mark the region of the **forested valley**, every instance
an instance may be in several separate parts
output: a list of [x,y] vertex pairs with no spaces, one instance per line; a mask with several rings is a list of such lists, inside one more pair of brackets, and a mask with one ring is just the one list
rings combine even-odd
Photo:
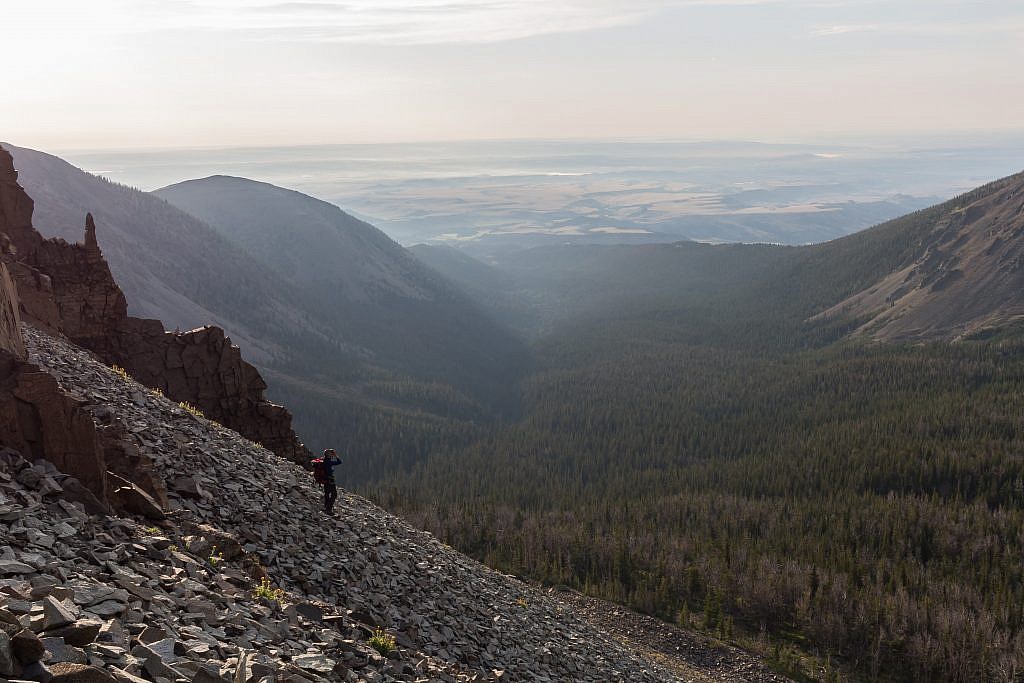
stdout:
[[727,638],[739,633],[839,663],[855,680],[1016,680],[1024,649],[1024,329],[1012,325],[956,341],[877,342],[854,332],[863,320],[814,315],[927,252],[934,227],[1006,185],[1000,183],[833,243],[805,248],[686,245],[635,250],[601,249],[571,252],[576,270],[566,269],[557,250],[523,257],[530,288],[546,291],[558,322],[533,342],[534,367],[520,382],[520,412],[495,421],[474,421],[470,411],[444,418],[395,410],[372,410],[338,427],[349,456],[344,472],[353,487],[487,564],[548,585],[564,585]]
[[1024,560],[1022,546],[1024,487],[1021,430],[1024,401],[1024,343],[1017,337],[995,341],[892,347],[850,345],[805,352],[760,355],[681,345],[635,351],[626,363],[600,362],[580,368],[549,370],[532,377],[524,391],[529,412],[522,422],[488,431],[469,446],[438,451],[416,467],[381,476],[371,489],[381,502],[490,565],[550,584],[565,584],[669,620],[684,619],[728,635],[732,623],[842,658],[871,680],[882,672],[894,680],[1008,679],[1024,652]]

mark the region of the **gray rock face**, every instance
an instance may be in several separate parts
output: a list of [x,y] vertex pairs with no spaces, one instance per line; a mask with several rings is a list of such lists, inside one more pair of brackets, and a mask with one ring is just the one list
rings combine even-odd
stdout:
[[[198,419],[164,398],[143,389],[68,344],[24,328],[31,358],[106,420],[115,414],[164,481],[191,480],[195,485],[170,486],[164,520],[88,514],[83,504],[43,493],[16,480],[14,459],[0,458],[0,507],[15,514],[0,517],[0,562],[13,570],[0,578],[0,622],[31,622],[41,635],[42,657],[57,677],[73,674],[78,680],[155,681],[353,681],[627,681],[641,683],[675,680],[668,672],[577,617],[573,611],[547,593],[482,566],[356,496],[340,491],[337,517],[322,516],[319,491],[306,471],[220,426]],[[376,626],[395,638],[395,649],[385,657],[369,644]],[[69,480],[65,472],[49,472],[58,485]]]

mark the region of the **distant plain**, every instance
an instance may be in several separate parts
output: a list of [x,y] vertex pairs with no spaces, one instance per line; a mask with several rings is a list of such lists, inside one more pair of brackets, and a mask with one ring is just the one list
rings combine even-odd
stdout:
[[684,239],[712,242],[816,243],[841,236],[934,203],[998,177],[1019,171],[1024,152],[1024,137],[962,136],[895,142],[880,139],[801,143],[621,141],[492,141],[440,143],[69,152],[62,155],[85,170],[146,190],[188,179],[220,174],[241,176],[295,189],[338,205],[372,223],[403,244],[448,243],[483,257],[502,251],[568,241],[606,243],[668,242]]

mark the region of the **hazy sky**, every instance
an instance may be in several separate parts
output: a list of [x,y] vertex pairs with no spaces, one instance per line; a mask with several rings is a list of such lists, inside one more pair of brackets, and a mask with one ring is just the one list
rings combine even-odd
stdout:
[[59,151],[80,148],[365,142],[526,137],[607,137],[796,139],[829,134],[1024,128],[1024,0],[363,0],[276,2],[253,0],[3,0],[0,52],[0,139]]

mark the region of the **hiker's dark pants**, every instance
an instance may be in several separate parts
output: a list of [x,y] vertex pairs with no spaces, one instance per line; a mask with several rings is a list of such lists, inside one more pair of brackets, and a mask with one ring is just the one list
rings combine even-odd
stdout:
[[333,511],[333,507],[337,497],[337,487],[336,482],[330,480],[324,484],[324,510],[328,512]]

